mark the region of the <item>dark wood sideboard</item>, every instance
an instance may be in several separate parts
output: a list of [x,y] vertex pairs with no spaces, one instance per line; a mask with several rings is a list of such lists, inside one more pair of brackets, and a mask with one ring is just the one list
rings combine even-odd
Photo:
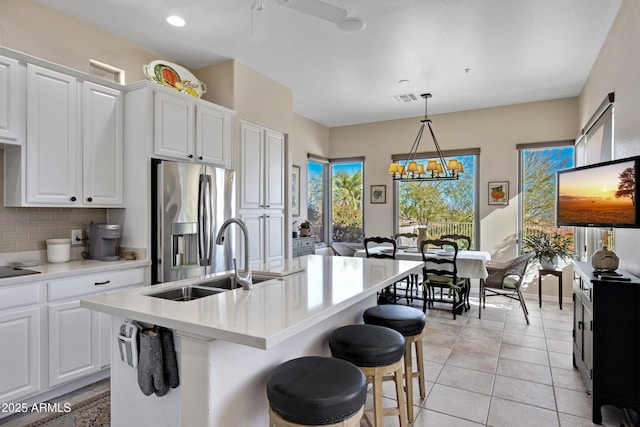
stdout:
[[579,369],[585,385],[592,396],[592,421],[597,424],[601,424],[602,420],[601,406],[609,404],[621,408],[633,409],[637,414],[640,409],[640,278],[621,270],[616,271],[631,280],[622,280],[618,278],[604,279],[594,275],[594,270],[590,264],[585,262],[575,262],[574,295],[573,363]]

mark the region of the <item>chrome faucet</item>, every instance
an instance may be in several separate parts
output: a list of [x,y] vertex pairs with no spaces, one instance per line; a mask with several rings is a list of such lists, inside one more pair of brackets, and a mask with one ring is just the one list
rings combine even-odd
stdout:
[[244,244],[245,256],[244,265],[245,271],[243,276],[239,274],[235,257],[233,261],[236,281],[245,289],[249,290],[253,288],[251,268],[250,264],[249,245],[249,234],[245,223],[241,220],[237,218],[230,218],[223,223],[216,237],[216,244],[222,245],[224,240],[224,233],[229,225],[233,223],[238,225],[244,235]]

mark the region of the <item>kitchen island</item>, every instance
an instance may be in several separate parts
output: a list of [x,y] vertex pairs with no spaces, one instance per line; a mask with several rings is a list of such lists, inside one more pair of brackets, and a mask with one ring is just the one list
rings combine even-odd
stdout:
[[[123,321],[129,318],[148,325],[164,326],[175,331],[181,385],[162,397],[144,395],[137,385],[137,372],[121,362],[117,346],[113,346],[111,381],[112,424],[115,427],[134,425],[175,426],[268,426],[268,403],[265,389],[266,377],[271,370],[284,361],[306,355],[329,355],[328,334],[342,324],[361,323],[363,310],[376,304],[376,292],[421,269],[422,262],[310,255],[298,259],[304,271],[255,284],[253,290],[237,289],[187,302],[171,301],[152,297],[148,294],[196,283],[199,279],[191,279],[152,286],[134,288],[112,294],[88,298],[81,301],[83,307],[111,314],[113,335],[117,334]],[[221,274],[206,276],[210,279]]]

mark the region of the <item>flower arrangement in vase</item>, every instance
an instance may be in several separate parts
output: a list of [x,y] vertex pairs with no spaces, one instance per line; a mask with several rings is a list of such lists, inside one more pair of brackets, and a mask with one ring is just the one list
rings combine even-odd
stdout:
[[524,247],[525,251],[534,251],[535,255],[533,259],[537,260],[540,264],[542,268],[551,269],[557,267],[558,259],[570,260],[574,253],[572,249],[573,241],[572,235],[568,234],[560,234],[557,230],[553,233],[547,233],[541,230],[537,230],[524,239]]
[[307,220],[303,220],[298,227],[300,234],[301,237],[305,237],[310,235],[311,231],[311,225],[309,221]]

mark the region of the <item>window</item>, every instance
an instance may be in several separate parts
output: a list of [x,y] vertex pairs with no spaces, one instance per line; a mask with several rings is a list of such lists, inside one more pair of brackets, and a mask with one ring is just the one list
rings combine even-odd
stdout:
[[330,162],[331,170],[331,214],[332,220],[331,229],[332,241],[341,242],[362,242],[364,237],[363,222],[363,170],[364,162],[360,160],[348,160],[342,161],[334,160]]
[[325,242],[328,246],[332,241],[341,242],[352,242],[361,243],[363,238],[363,159],[348,159],[326,160],[310,156],[308,163],[307,200],[307,218],[310,222],[317,242]]
[[100,62],[90,58],[89,73],[91,75],[97,76],[109,81],[122,84],[125,84],[125,71],[105,63]]
[[[438,238],[444,234],[460,234],[470,236],[472,240],[472,248],[476,246],[477,233],[476,229],[477,217],[476,154],[455,156],[463,165],[464,171],[458,180],[446,181],[396,182],[395,190],[397,211],[396,220],[396,233],[417,232],[418,227],[426,227],[429,238]],[[429,159],[416,159],[426,164]]]
[[[531,145],[519,147],[521,158],[521,180],[522,187],[521,192],[522,202],[520,226],[520,245],[522,246],[523,239],[535,232],[540,231],[553,234],[557,231],[556,222],[556,171],[573,167],[574,161],[574,146],[541,146]],[[558,234],[573,234],[573,227],[562,227]]]
[[312,234],[316,236],[316,242],[325,242],[325,234],[324,219],[326,218],[325,209],[325,163],[317,161],[309,160],[307,166],[307,219],[311,224]]

